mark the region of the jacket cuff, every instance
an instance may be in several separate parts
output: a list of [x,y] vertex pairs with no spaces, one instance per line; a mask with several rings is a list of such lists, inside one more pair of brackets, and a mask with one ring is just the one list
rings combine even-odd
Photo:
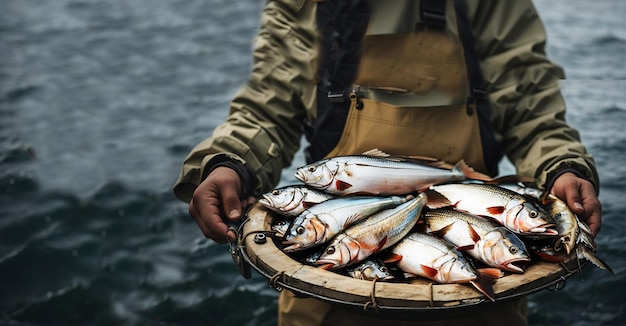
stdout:
[[227,167],[233,169],[239,176],[242,182],[242,197],[247,197],[253,195],[254,190],[256,187],[256,177],[255,173],[242,159],[226,154],[216,155],[206,163],[202,176],[203,181],[212,171],[218,167]]
[[544,187],[545,191],[550,191],[554,184],[554,183],[558,177],[565,173],[571,172],[580,178],[584,179],[592,183],[597,192],[598,186],[595,181],[595,180],[585,175],[576,164],[567,162],[561,164],[554,170],[548,173]]

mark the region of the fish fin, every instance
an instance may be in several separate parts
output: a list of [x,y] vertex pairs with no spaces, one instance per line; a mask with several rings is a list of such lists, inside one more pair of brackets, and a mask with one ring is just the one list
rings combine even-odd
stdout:
[[477,242],[482,239],[481,238],[481,237],[472,226],[473,225],[468,224],[468,230],[470,234],[471,239],[476,243]]
[[425,274],[430,278],[434,279],[437,275],[438,274],[438,270],[429,266],[424,265],[420,265]]
[[352,187],[352,184],[348,183],[344,181],[338,180],[336,180],[335,184],[337,189],[341,191],[348,189]]
[[375,248],[375,252],[378,252],[384,248],[384,247],[387,242],[388,237],[386,235],[379,243],[376,249]]
[[364,249],[367,252],[373,253],[377,253],[381,251],[387,241],[387,236],[380,240],[377,244],[369,245],[362,243],[360,244],[361,248],[356,248],[356,250]]
[[505,207],[503,206],[493,206],[491,207],[487,207],[486,209],[488,213],[496,215],[501,214],[505,211]]
[[416,232],[423,233],[427,233],[428,227],[427,223],[421,218],[416,222],[416,223],[413,228]]
[[455,248],[459,251],[466,251],[474,249],[475,245],[474,244],[470,244],[470,245],[459,246]]
[[363,215],[358,214],[354,214],[350,216],[345,220],[342,229],[348,228],[347,227],[352,225],[356,222],[360,220],[363,216]]
[[489,176],[483,173],[475,171],[475,170],[468,165],[467,164],[462,158],[452,169],[454,172],[458,172],[462,173],[465,177],[467,179],[477,180],[482,181],[488,181],[493,179]]
[[302,206],[306,209],[310,208],[318,203],[315,202],[305,201],[302,201]]
[[577,249],[578,257],[582,256],[589,261],[599,268],[609,271],[614,277],[616,275],[615,274],[613,270],[604,261],[598,257],[589,249],[586,246],[582,245],[584,246],[579,246]]
[[407,157],[413,160],[421,161],[426,163],[431,162],[439,164],[445,164],[445,162],[433,157],[417,155],[409,155]]
[[426,191],[423,192],[426,196],[426,205],[427,207],[432,209],[446,207],[451,206],[452,204],[449,199],[442,194],[434,190],[430,189]]
[[542,205],[548,205],[553,203],[557,201],[557,198],[554,196],[549,194],[549,192],[544,192],[544,193],[540,199],[539,199]]
[[447,225],[438,230],[431,232],[429,232],[443,238],[451,229],[452,228],[454,223],[451,223]]
[[475,280],[469,281],[477,290],[483,294],[490,300],[493,302],[496,302],[493,287],[496,278],[494,272],[482,271],[485,270],[498,270],[501,276],[502,272],[497,269],[493,268],[488,268],[479,270],[479,277]]
[[377,148],[374,148],[362,153],[362,155],[374,157],[387,157],[391,156],[391,155]]
[[444,162],[436,158],[427,156],[409,155],[393,155],[383,151],[377,148],[374,148],[362,153],[362,155],[373,157],[385,158],[396,161],[416,161],[419,163],[435,163],[439,164]]
[[576,218],[579,228],[585,232],[589,235],[591,234],[591,231],[589,227],[586,222],[583,221],[579,219],[577,215]]
[[503,276],[504,275],[503,271],[497,268],[481,268],[477,270],[481,277],[485,278],[489,278],[493,280],[497,279]]
[[496,223],[497,225],[504,226],[503,222],[492,216],[480,214],[475,215],[482,218],[483,218]]
[[398,262],[402,260],[403,256],[398,254],[392,253],[391,253],[382,258],[383,263],[391,263]]
[[323,264],[319,266],[319,268],[324,270],[328,270],[332,269],[332,268],[334,265],[330,263],[325,263],[327,264]]

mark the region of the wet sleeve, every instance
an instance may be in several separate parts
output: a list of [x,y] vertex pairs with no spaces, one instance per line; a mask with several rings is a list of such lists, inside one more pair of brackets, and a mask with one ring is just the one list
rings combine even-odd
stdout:
[[566,105],[560,90],[559,81],[565,77],[562,68],[549,60],[545,54],[546,33],[542,22],[530,0],[510,1],[488,0],[468,2],[477,44],[477,49],[492,108],[492,120],[497,140],[501,143],[503,151],[515,166],[518,174],[535,178],[539,187],[545,187],[549,179],[566,170],[574,171],[593,182],[599,192],[599,180],[593,158],[581,142],[578,131],[568,125],[565,119]]
[[195,146],[185,159],[181,172],[174,186],[174,193],[180,200],[189,201],[196,187],[201,182],[206,170],[221,162],[230,161],[244,165],[255,174],[256,182],[255,195],[269,190],[279,182],[282,169],[289,166],[300,145],[302,123],[315,104],[315,49],[317,34],[315,27],[315,7],[312,1],[285,1],[268,1],[262,13],[260,31],[254,42],[253,67],[249,78],[232,99],[228,119],[214,130],[212,136]]

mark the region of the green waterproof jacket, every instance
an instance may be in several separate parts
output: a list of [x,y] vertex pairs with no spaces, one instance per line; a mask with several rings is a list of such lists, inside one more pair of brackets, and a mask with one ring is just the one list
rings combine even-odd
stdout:
[[[317,3],[309,0],[268,0],[261,16],[261,27],[254,44],[254,65],[248,81],[233,98],[227,120],[213,131],[212,136],[195,146],[186,158],[174,188],[177,198],[189,202],[194,190],[211,167],[225,161],[240,162],[253,171],[256,178],[254,195],[269,191],[278,184],[283,169],[289,166],[300,145],[303,124],[316,118],[319,54],[319,38],[316,22]],[[497,0],[477,1],[467,1],[468,13],[491,108],[491,119],[495,136],[505,154],[515,166],[519,175],[535,178],[539,187],[545,187],[553,177],[564,171],[573,171],[593,182],[598,192],[599,181],[593,158],[581,143],[578,132],[565,122],[566,107],[559,88],[559,80],[565,77],[562,69],[547,58],[544,50],[546,39],[544,27],[530,0],[503,1]]]

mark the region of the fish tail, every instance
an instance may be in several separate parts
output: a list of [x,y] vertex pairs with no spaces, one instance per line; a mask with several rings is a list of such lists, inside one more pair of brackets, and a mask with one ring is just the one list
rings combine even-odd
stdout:
[[426,197],[426,206],[431,209],[441,208],[451,206],[452,204],[449,199],[439,192],[430,188],[423,192]]
[[616,275],[615,274],[613,270],[608,265],[608,264],[594,254],[590,249],[583,245],[584,246],[578,246],[577,250],[578,258],[585,258],[599,268],[609,271],[614,277]]
[[476,171],[471,167],[465,163],[465,161],[461,159],[453,168],[453,172],[458,172],[464,175],[466,179],[470,179],[482,181],[491,181],[492,179],[491,177],[483,173]]

